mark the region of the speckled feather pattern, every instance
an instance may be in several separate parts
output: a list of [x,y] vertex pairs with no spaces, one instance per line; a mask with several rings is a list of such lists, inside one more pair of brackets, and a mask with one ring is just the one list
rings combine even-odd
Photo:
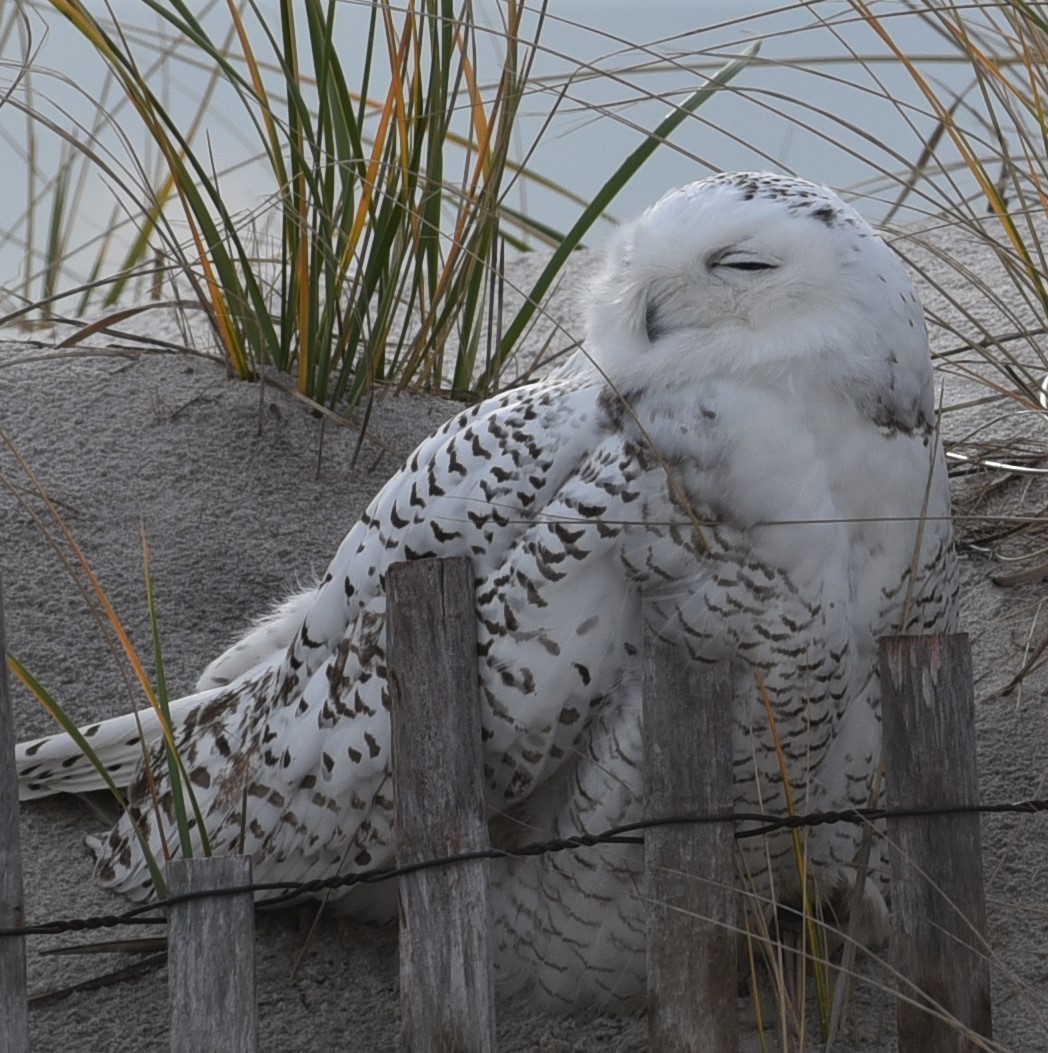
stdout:
[[[434,556],[468,555],[475,570],[486,783],[495,843],[507,845],[634,821],[643,816],[641,693],[642,593],[655,629],[693,662],[732,658],[735,678],[734,765],[739,808],[785,811],[786,796],[765,702],[770,704],[787,760],[791,799],[802,809],[866,805],[881,753],[875,642],[883,633],[953,631],[957,588],[945,470],[934,426],[930,361],[920,306],[900,263],[855,211],[823,188],[787,176],[722,174],[670,193],[616,238],[591,300],[587,346],[572,362],[549,377],[467,409],[422,444],[350,529],[318,587],[294,596],[206,669],[195,695],[174,704],[178,742],[214,846],[253,855],[256,880],[304,880],[391,863],[393,805],[385,633],[384,575],[392,562]],[[643,859],[633,846],[497,863],[493,868],[496,969],[506,990],[529,990],[549,1005],[612,1004],[644,993]],[[95,747],[130,789],[131,815],[157,853],[160,843],[133,721],[119,718],[86,729]],[[96,779],[63,735],[18,748],[25,797],[90,787]],[[808,862],[820,894],[843,902],[853,885],[861,830],[841,824],[808,832]],[[800,896],[791,841],[782,835],[740,842],[740,869],[757,895],[788,902]],[[138,900],[151,894],[141,850],[126,817],[93,844],[101,882]],[[347,892],[338,907],[375,919],[396,913],[389,889],[366,886]],[[875,845],[864,896],[873,940],[884,921],[882,864]],[[151,753],[170,842],[173,812],[160,746]]]

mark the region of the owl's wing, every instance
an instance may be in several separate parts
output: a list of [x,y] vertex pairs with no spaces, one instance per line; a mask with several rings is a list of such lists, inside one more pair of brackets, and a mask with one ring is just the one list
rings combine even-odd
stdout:
[[[577,373],[510,393],[461,414],[419,447],[402,470],[386,485],[342,543],[317,590],[288,600],[278,616],[209,668],[209,681],[218,684],[240,669],[227,686],[206,691],[207,704],[187,717],[179,736],[188,774],[216,850],[253,853],[258,874],[295,880],[329,873],[344,859],[365,867],[388,855],[392,803],[389,781],[390,737],[384,649],[384,571],[397,560],[466,554],[474,561],[481,623],[481,683],[487,707],[485,722],[499,770],[490,780],[493,792],[520,798],[556,764],[557,753],[577,737],[606,670],[608,649],[625,654],[637,637],[633,593],[622,584],[630,569],[616,556],[631,522],[642,523],[649,512],[638,499],[639,471],[600,404],[600,385]],[[126,818],[104,841],[95,842],[101,876],[112,886],[131,893],[146,881],[137,841]],[[133,815],[156,852],[162,835],[152,817],[150,790],[142,779],[132,789]],[[162,808],[170,808],[169,790],[161,775]],[[532,761],[539,738],[544,762]],[[555,661],[560,637],[568,654]]]
[[[670,501],[664,477],[601,409],[599,391],[572,383],[466,415],[422,447],[376,500],[338,552],[288,654],[287,683],[277,691],[289,704],[269,707],[260,740],[272,742],[265,771],[278,771],[286,788],[246,843],[258,866],[271,859],[283,875],[303,880],[346,864],[356,870],[389,861],[392,841],[389,704],[385,664],[385,572],[394,561],[432,556],[467,555],[473,560],[477,593],[478,647],[486,778],[492,807],[502,810],[524,800],[578,754],[593,720],[624,698],[637,702],[632,659],[640,647],[640,588],[695,573],[696,539]],[[319,643],[342,631],[334,650],[321,657]],[[290,683],[299,676],[308,677],[300,694]]]

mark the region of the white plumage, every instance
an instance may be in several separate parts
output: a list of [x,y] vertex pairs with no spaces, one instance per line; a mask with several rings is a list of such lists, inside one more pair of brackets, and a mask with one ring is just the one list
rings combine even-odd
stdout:
[[[881,752],[875,641],[883,633],[952,631],[957,587],[946,476],[934,426],[931,367],[921,308],[899,261],[855,212],[824,188],[782,176],[726,173],[672,192],[616,237],[592,295],[585,351],[548,378],[469,408],[421,445],[346,536],[319,586],[293,597],[206,669],[194,695],[175,703],[177,737],[214,846],[253,855],[257,880],[303,880],[389,863],[393,812],[384,640],[384,573],[392,562],[426,556],[467,555],[475,567],[486,784],[496,840],[507,845],[634,821],[642,816],[640,693],[641,593],[645,592],[661,632],[697,661],[732,657],[736,676],[735,763],[739,807],[785,810],[780,768],[761,695],[766,691],[787,753],[793,799],[804,809],[865,804]],[[639,850],[618,847],[499,863],[494,871],[497,972],[507,989],[530,987],[553,1004],[615,1000],[644,990],[644,908]],[[134,718],[125,716],[85,730],[114,775],[130,783],[131,814],[160,855]],[[99,785],[69,739],[58,736],[18,747],[23,794],[26,798]],[[814,828],[807,837],[808,864],[820,895],[844,904],[862,831],[843,825]],[[140,847],[126,817],[93,844],[102,883],[137,899],[152,892]],[[741,863],[757,893],[784,901],[800,897],[790,838],[740,841]],[[366,885],[349,892],[340,905],[365,917],[388,914],[389,897]],[[863,891],[875,929],[884,905],[873,881]],[[168,795],[157,748],[151,763]],[[164,828],[176,854],[166,796]]]

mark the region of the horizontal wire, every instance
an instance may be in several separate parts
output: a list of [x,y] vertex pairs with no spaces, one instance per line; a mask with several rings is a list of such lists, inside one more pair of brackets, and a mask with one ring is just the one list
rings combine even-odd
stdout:
[[780,830],[793,830],[836,823],[868,824],[887,819],[983,814],[1034,814],[1048,811],[1048,799],[1029,799],[1016,802],[973,805],[949,805],[903,808],[856,808],[783,816],[759,812],[659,816],[616,827],[595,835],[585,833],[533,843],[511,849],[487,848],[307,882],[265,882],[188,892],[134,907],[122,913],[52,921],[0,929],[0,937],[23,937],[33,935],[50,935],[130,925],[165,925],[167,918],[154,913],[198,899],[269,892],[280,893],[257,902],[258,908],[275,906],[311,894],[361,884],[373,884],[432,869],[470,862],[529,857],[612,844],[643,844],[643,838],[635,835],[640,831],[669,826],[753,823],[756,827],[735,831],[736,839],[765,835]]

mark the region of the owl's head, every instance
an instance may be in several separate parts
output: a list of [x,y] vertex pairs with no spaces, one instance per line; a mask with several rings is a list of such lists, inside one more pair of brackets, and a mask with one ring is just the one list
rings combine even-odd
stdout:
[[670,192],[614,238],[589,311],[588,353],[616,388],[626,391],[684,387],[722,376],[780,388],[782,397],[803,396],[818,386],[850,398],[877,423],[907,430],[926,424],[932,417],[931,367],[921,306],[901,262],[857,212],[826,188],[799,179],[769,174],[724,173]]

